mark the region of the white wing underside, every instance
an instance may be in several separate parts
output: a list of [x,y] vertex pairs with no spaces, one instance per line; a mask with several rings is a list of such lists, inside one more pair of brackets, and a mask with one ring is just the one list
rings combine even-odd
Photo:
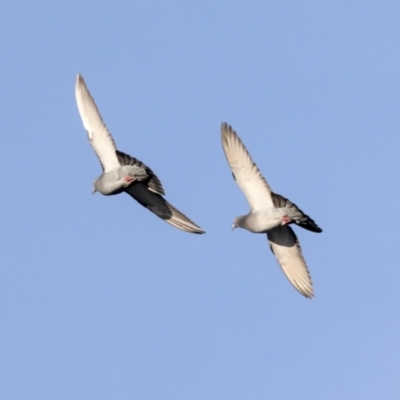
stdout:
[[103,168],[104,172],[108,172],[120,166],[120,164],[116,155],[116,146],[112,137],[103,121],[95,103],[82,77],[78,74],[76,79],[75,94],[78,108],[84,127],[87,132],[89,140],[95,152],[98,157]]
[[302,254],[299,242],[293,230],[289,226],[286,225],[275,228],[267,232],[267,235],[271,249],[274,254],[284,273],[293,286],[305,297],[312,298],[314,294],[312,282],[307,266]]
[[237,183],[247,199],[251,210],[256,210],[268,207],[273,207],[273,202],[271,196],[271,189],[265,179],[260,172],[257,166],[253,161],[248,151],[234,130],[224,122],[221,128],[221,136],[224,153]]

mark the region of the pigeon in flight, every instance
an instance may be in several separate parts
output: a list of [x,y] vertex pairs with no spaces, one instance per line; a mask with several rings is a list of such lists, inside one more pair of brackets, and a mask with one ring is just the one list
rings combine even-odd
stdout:
[[94,101],[82,77],[77,75],[75,90],[76,101],[81,118],[91,144],[100,161],[103,172],[95,181],[93,187],[93,194],[97,191],[105,195],[114,195],[123,192],[127,193],[143,206],[170,224],[181,230],[188,232],[201,234],[205,232],[187,217],[166,201],[163,197],[165,193],[162,185],[159,179],[150,168],[137,159],[117,150],[114,140],[103,121]]
[[260,172],[243,143],[231,126],[223,122],[221,129],[221,137],[223,149],[234,178],[239,187],[246,197],[250,207],[250,212],[246,215],[235,218],[232,229],[240,227],[254,233],[267,233],[268,240],[272,251],[286,276],[293,286],[303,295],[308,298],[312,298],[314,294],[311,278],[305,261],[302,254],[300,245],[296,235],[289,224],[294,224],[313,232],[322,232],[321,228],[307,215],[289,200],[282,196],[273,192],[265,179]]

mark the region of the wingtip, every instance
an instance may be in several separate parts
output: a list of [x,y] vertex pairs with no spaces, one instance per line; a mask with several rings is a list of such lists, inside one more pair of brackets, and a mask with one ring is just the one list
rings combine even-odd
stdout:
[[227,144],[230,138],[235,137],[237,137],[237,135],[235,131],[233,130],[232,126],[225,122],[222,122],[221,125],[221,140],[223,144]]
[[163,218],[166,222],[185,232],[199,234],[203,234],[206,232],[192,221],[185,215],[178,210],[173,206],[167,202],[166,203],[171,213],[170,217],[165,219]]
[[85,85],[83,77],[78,73],[76,77],[75,86],[75,91],[76,95],[81,89],[83,85],[84,86]]
[[164,220],[174,226],[183,232],[192,233],[192,234],[201,235],[206,233],[205,231],[198,227],[189,226],[185,226],[178,224],[175,223],[170,220]]
[[232,126],[225,122],[222,122],[221,125],[221,132],[222,136],[225,132],[233,131]]
[[314,296],[314,290],[310,275],[307,268],[309,280],[310,281],[306,284],[302,283],[296,280],[291,281],[289,278],[289,280],[292,284],[295,289],[303,296],[308,299],[312,300]]
[[304,297],[310,300],[312,300],[314,296],[314,292],[310,292],[312,293],[301,293]]
[[207,232],[204,230],[196,224],[192,222],[194,226],[193,225],[192,232],[193,233],[200,234],[204,234]]
[[309,224],[308,229],[309,230],[315,233],[322,233],[323,231],[318,225],[313,222],[312,224]]
[[314,290],[312,284],[313,283],[309,283],[312,285],[308,287],[304,287],[304,285],[299,285],[298,282],[291,282],[293,286],[299,294],[310,300],[312,300],[314,296]]
[[239,137],[237,133],[233,128],[232,126],[225,122],[224,121],[221,125],[221,139],[226,142],[229,140],[237,140],[244,146]]
[[181,227],[180,229],[189,233],[200,234],[205,234],[206,232],[196,224],[188,219],[188,223],[190,221],[190,225],[186,225],[185,227]]

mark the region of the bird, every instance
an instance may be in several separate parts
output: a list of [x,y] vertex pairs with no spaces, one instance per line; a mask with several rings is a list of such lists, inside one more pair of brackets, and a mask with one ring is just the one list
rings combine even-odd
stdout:
[[157,176],[147,165],[135,158],[118,150],[114,140],[103,121],[95,102],[88,89],[82,76],[78,74],[76,79],[75,94],[78,110],[90,142],[100,162],[102,169],[102,173],[93,183],[93,193],[98,192],[104,195],[114,195],[124,192],[128,194],[140,204],[171,225],[186,232],[201,234],[206,232],[164,199],[165,192],[161,182]]
[[292,202],[286,198],[273,192],[236,132],[226,123],[221,124],[221,137],[223,150],[232,172],[233,177],[239,187],[246,197],[250,207],[250,211],[247,215],[235,217],[232,230],[239,227],[254,233],[266,233],[270,247],[284,273],[294,288],[304,296],[311,299],[315,294],[310,274],[302,253],[299,241],[294,231],[289,225],[296,225],[313,232],[319,233],[323,230],[307,215]]

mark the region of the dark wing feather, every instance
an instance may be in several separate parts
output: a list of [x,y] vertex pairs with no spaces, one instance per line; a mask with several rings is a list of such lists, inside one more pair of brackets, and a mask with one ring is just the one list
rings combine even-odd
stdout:
[[292,202],[286,198],[273,192],[271,194],[273,202],[275,208],[285,208],[289,209],[289,215],[297,225],[312,232],[321,233],[322,229],[315,223],[315,221],[298,208],[297,205]]
[[119,162],[122,166],[135,166],[142,167],[145,169],[148,176],[144,181],[141,181],[141,183],[145,184],[150,190],[160,195],[165,195],[165,192],[162,186],[161,182],[154,172],[147,166],[142,162],[135,158],[127,154],[120,151],[116,150],[116,154]]
[[142,183],[138,182],[131,185],[125,191],[143,206],[168,223],[182,230],[187,232],[200,234],[205,232],[203,230],[182,213],[175,208],[162,197],[156,193],[153,192]]

